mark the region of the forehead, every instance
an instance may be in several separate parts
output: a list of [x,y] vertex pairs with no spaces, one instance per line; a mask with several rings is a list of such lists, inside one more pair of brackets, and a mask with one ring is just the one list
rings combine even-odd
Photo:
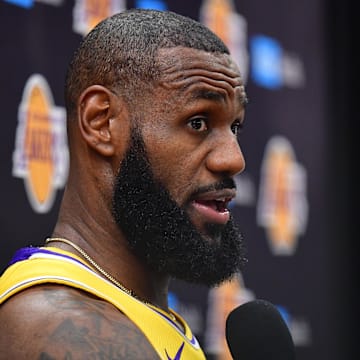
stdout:
[[230,98],[234,98],[243,106],[247,101],[243,82],[238,67],[229,54],[211,53],[195,49],[180,47],[161,49],[158,53],[157,61],[159,65],[160,74],[160,80],[159,85],[168,90],[176,91],[184,95],[204,97],[211,99],[221,98],[225,100]]

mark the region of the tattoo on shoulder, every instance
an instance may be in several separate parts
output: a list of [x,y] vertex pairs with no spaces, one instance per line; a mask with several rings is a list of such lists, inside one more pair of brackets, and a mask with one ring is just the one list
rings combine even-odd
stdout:
[[39,357],[39,360],[55,360],[55,358],[54,358],[48,354],[44,352],[42,352]]
[[74,359],[99,360],[132,359],[159,359],[149,342],[136,326],[127,319],[121,320],[121,318],[114,316],[114,309],[104,302],[96,300],[87,301],[86,297],[69,295],[65,293],[62,298],[61,292],[50,291],[45,291],[46,300],[56,307],[57,311],[63,311],[64,317],[48,336],[44,348],[39,356],[39,360],[70,360]]
[[[46,352],[42,352],[39,357],[39,360],[57,360],[56,358],[51,356],[47,353]],[[72,356],[68,351],[63,358],[65,360],[73,360],[73,358]]]

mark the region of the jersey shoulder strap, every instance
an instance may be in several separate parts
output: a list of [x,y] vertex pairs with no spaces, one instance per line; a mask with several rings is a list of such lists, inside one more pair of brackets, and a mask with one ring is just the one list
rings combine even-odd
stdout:
[[122,312],[142,331],[156,351],[161,359],[168,360],[204,360],[205,356],[186,322],[176,312],[172,311],[185,330],[184,334],[175,322],[159,310],[149,306],[131,296],[99,275],[89,266],[78,257],[71,253],[55,248],[26,248],[21,250],[17,257],[0,277],[0,304],[19,292],[32,286],[48,283],[60,284],[80,289],[96,296],[112,304]]

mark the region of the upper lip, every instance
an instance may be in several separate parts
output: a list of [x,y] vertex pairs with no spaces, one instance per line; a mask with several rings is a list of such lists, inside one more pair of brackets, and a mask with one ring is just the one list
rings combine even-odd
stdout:
[[210,191],[199,194],[193,199],[196,201],[219,201],[228,202],[235,198],[236,194],[236,190],[234,189],[226,188],[228,189]]

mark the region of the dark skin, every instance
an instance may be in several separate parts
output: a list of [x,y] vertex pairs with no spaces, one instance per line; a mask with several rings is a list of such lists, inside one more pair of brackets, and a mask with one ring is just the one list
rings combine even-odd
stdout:
[[[211,54],[189,48],[173,48],[160,50],[162,80],[151,97],[138,100],[151,103],[142,117],[141,130],[154,174],[167,188],[174,199],[180,206],[185,205],[192,222],[200,232],[204,232],[207,215],[193,203],[187,204],[194,185],[206,186],[220,180],[224,175],[232,177],[244,169],[245,163],[237,140],[236,133],[244,118],[244,90],[237,67],[228,55]],[[95,85],[86,89],[78,99],[78,119],[73,119],[69,129],[69,145],[72,150],[70,172],[58,220],[53,235],[69,239],[80,246],[102,267],[125,286],[133,291],[140,297],[163,309],[168,310],[167,298],[169,281],[168,275],[156,273],[132,253],[122,232],[113,219],[111,212],[111,201],[114,181],[129,141],[131,128],[131,115],[125,102],[113,92],[103,86]],[[41,285],[24,291],[11,298],[0,309],[0,359],[158,359],[157,355],[140,330],[112,305],[79,290],[57,285]],[[73,248],[61,243],[51,244],[79,255]],[[204,233],[204,242],[213,240]]]
[[4,304],[1,313],[1,348],[0,359],[138,359],[158,359],[157,355],[143,335],[132,322],[110,304],[77,290],[62,286],[47,285],[45,286],[38,286],[20,293]]

